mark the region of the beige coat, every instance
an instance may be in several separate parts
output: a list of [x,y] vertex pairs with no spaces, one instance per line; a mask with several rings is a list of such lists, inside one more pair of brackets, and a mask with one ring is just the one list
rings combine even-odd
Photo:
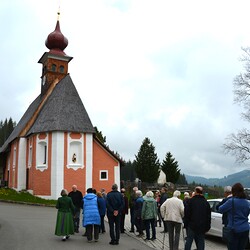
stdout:
[[173,197],[168,199],[161,205],[160,210],[161,214],[164,221],[172,221],[176,222],[181,223],[183,222],[182,218],[184,217],[184,208],[183,201],[177,198],[177,197]]

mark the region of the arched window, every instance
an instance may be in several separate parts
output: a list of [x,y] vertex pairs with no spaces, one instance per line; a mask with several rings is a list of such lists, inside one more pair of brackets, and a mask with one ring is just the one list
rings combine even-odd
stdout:
[[63,73],[64,71],[64,66],[61,65],[59,69],[60,73]]
[[56,64],[52,64],[52,68],[51,68],[54,73],[56,70]]
[[72,165],[76,165],[81,166],[82,164],[82,143],[78,141],[72,141],[71,143],[70,141],[69,154],[69,164]]
[[38,141],[37,147],[36,164],[36,168],[43,171],[45,169],[47,169],[47,142],[45,141],[40,141],[39,143]]

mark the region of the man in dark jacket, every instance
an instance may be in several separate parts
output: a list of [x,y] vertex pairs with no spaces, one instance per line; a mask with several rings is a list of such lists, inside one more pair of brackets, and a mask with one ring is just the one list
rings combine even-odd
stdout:
[[118,187],[117,184],[113,184],[112,187],[112,191],[107,194],[106,205],[107,203],[107,215],[109,224],[111,241],[108,243],[112,245],[117,245],[119,244],[120,234],[120,225],[121,215],[123,210],[124,204],[124,200],[122,194],[118,191]]
[[68,195],[72,200],[75,207],[74,216],[73,221],[74,219],[74,229],[76,233],[79,233],[79,224],[80,212],[82,205],[82,201],[83,197],[82,193],[78,190],[76,185],[73,185],[72,188],[72,190]]
[[190,199],[184,211],[187,224],[187,238],[185,246],[185,250],[190,250],[192,245],[193,240],[195,240],[196,246],[198,250],[202,250],[205,249],[205,240],[204,240],[206,231],[209,231],[211,224],[211,211],[210,206],[206,199],[205,198],[202,193],[203,189],[199,186],[195,188],[195,192],[194,196]]
[[[160,207],[158,207],[160,211],[160,209],[161,205],[166,201],[168,197],[167,194],[167,189],[166,187],[162,187],[161,189],[161,193],[159,202],[158,206]],[[163,221],[164,229],[161,233],[165,233],[169,230],[167,230],[167,225],[166,220],[165,222],[161,216],[162,223]]]
[[128,213],[128,197],[126,195],[125,190],[126,192],[125,188],[122,188],[121,191],[122,197],[123,195],[124,205],[121,216],[120,228],[120,232],[123,233],[125,232],[125,217]]
[[135,221],[134,210],[134,205],[136,198],[136,194],[135,194],[138,189],[137,187],[133,187],[133,191],[130,196],[129,203],[130,213],[130,217],[131,227],[130,232],[134,232]]

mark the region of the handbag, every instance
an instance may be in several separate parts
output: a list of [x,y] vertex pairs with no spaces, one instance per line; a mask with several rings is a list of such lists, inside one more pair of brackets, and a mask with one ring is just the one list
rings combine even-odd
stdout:
[[224,226],[222,230],[222,237],[223,241],[228,242],[231,237],[232,239],[232,236],[234,232],[233,226],[234,224],[234,200],[232,197],[232,228],[231,228]]
[[233,232],[234,232],[233,228],[226,227],[224,226],[222,230],[222,237],[223,241],[227,242],[231,237],[232,239]]

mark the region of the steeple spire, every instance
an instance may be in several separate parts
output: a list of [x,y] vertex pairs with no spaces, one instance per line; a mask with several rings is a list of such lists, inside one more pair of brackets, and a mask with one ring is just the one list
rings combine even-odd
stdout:
[[64,51],[68,44],[68,40],[62,33],[60,29],[59,16],[60,18],[60,6],[57,15],[57,20],[55,30],[49,34],[45,42],[46,47],[49,49],[49,52],[45,52],[41,58],[38,62],[43,64],[42,76],[41,77],[42,81],[41,86],[41,93],[44,94],[47,90],[56,80],[59,81],[63,78],[68,74],[68,64],[72,59],[72,57],[67,56]]
[[49,53],[53,54],[62,55],[66,55],[64,51],[64,50],[68,45],[68,40],[62,33],[60,29],[59,17],[60,13],[60,12],[58,12],[58,21],[57,19],[55,30],[49,34],[45,42],[46,47],[51,50],[50,51]]

